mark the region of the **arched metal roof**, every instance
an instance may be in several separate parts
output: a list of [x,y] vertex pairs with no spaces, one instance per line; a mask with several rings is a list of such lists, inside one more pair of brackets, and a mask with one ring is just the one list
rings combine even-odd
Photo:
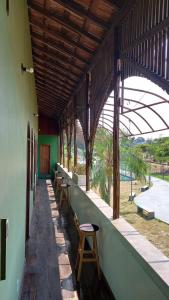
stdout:
[[[144,78],[138,77],[131,77],[123,81],[125,82],[120,87],[121,91],[120,108],[120,129],[125,135],[130,136],[134,136],[169,130],[169,95],[158,86],[149,80]],[[104,127],[113,133],[113,126],[114,104],[114,95],[115,94],[111,93],[104,106],[99,120],[99,127]]]

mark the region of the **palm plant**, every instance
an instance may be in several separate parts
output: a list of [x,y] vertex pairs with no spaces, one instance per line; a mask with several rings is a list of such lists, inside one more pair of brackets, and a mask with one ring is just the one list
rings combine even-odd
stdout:
[[126,138],[122,138],[121,142],[120,153],[121,157],[121,161],[123,161],[125,165],[127,170],[131,173],[133,173],[135,178],[138,180],[142,181],[145,180],[145,175],[147,174],[148,168],[147,164],[143,159],[143,154],[138,148],[134,146],[133,141],[132,139]]
[[[113,182],[113,141],[112,134],[107,130],[103,128],[99,128],[96,133],[94,149],[93,157],[94,159],[92,171],[92,184],[95,188],[99,188],[99,192],[102,198],[110,205],[111,193],[111,189]],[[120,154],[121,160],[126,169],[131,175],[131,176],[140,181],[145,180],[145,176],[147,173],[147,165],[144,161],[142,152],[136,147],[134,147],[133,140],[122,136],[120,143]],[[132,192],[132,181],[131,183],[131,194]]]
[[109,131],[103,128],[99,128],[97,131],[95,140],[94,151],[94,161],[92,171],[92,186],[97,187],[99,188],[99,192],[101,196],[108,204],[110,203],[113,172],[113,153],[112,136]]

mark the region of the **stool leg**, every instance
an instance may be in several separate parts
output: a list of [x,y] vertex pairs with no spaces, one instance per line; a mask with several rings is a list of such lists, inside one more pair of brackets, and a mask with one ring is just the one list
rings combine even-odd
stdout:
[[79,264],[80,251],[82,248],[82,240],[83,236],[80,232],[79,234],[79,241],[77,255],[75,267],[75,269],[77,269]]
[[56,181],[55,192],[58,197],[59,191],[59,187],[57,179]]
[[96,258],[96,262],[98,274],[98,278],[100,278],[100,270],[99,259],[98,252],[97,241],[97,237],[96,234],[93,238],[93,246]]
[[77,281],[81,280],[80,279],[81,272],[83,261],[83,255],[85,244],[85,236],[83,233],[82,238],[82,240],[79,251],[79,257],[80,255],[79,262],[78,273],[77,277]]
[[69,204],[69,188],[67,186],[66,191],[66,200],[69,208],[70,205]]
[[55,191],[56,194],[57,192],[57,179],[55,182],[55,187],[54,185]]
[[60,206],[62,207],[64,202],[67,202],[68,206],[69,207],[70,207],[69,203],[68,194],[68,187],[64,188],[66,189],[62,189],[62,193],[61,197]]
[[61,189],[60,196],[60,207],[64,206],[63,205],[64,199],[64,191],[65,190]]
[[75,270],[76,270],[79,264],[79,250],[78,248],[77,258],[76,259]]
[[67,201],[68,207],[70,207],[69,198],[69,188],[67,186]]

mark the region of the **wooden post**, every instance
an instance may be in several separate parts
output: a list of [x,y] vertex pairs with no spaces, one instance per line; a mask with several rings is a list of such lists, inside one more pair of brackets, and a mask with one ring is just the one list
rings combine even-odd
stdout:
[[69,129],[69,123],[67,122],[66,134],[67,146],[67,168],[69,173],[70,169],[70,148],[69,150],[70,146],[69,144],[70,140],[69,137],[70,139],[69,134],[70,134]]
[[63,145],[62,144],[63,148],[63,152],[62,150],[63,154],[63,167],[65,167],[65,157],[64,144],[65,143],[64,140],[64,131],[62,131],[62,135],[63,139],[62,137]]
[[61,165],[62,163],[62,131],[60,126],[60,158],[59,156],[60,160],[59,159],[60,163]]
[[72,120],[70,120],[67,130],[67,162],[68,172],[70,171],[71,163],[71,149],[72,133],[72,127],[73,123],[72,125]]
[[69,144],[70,142],[68,137],[67,142],[67,168],[69,173],[70,169],[70,158],[71,160],[70,155],[71,157],[70,152],[70,145]]
[[77,150],[76,135],[76,126],[77,126],[76,122],[77,124],[76,119],[76,115],[74,118],[74,168],[76,168],[77,164]]
[[115,81],[114,90],[114,113],[113,134],[113,219],[115,219],[119,218],[120,197],[120,161],[119,140],[119,123],[120,103],[119,93],[120,77],[120,70],[119,49],[119,38],[118,31],[116,28],[115,33],[115,44],[114,42],[115,47],[115,51],[114,76]]
[[86,142],[85,140],[86,148],[86,191],[89,191],[90,189],[90,175],[91,163],[90,146],[90,89],[91,75],[92,74],[88,73],[86,75],[86,133]]

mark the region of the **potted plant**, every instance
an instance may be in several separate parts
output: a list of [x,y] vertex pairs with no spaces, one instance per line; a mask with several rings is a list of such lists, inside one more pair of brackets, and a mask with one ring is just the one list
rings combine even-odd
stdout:
[[72,178],[75,184],[82,186],[86,185],[86,166],[83,164],[77,164],[77,166],[73,168],[73,176]]

